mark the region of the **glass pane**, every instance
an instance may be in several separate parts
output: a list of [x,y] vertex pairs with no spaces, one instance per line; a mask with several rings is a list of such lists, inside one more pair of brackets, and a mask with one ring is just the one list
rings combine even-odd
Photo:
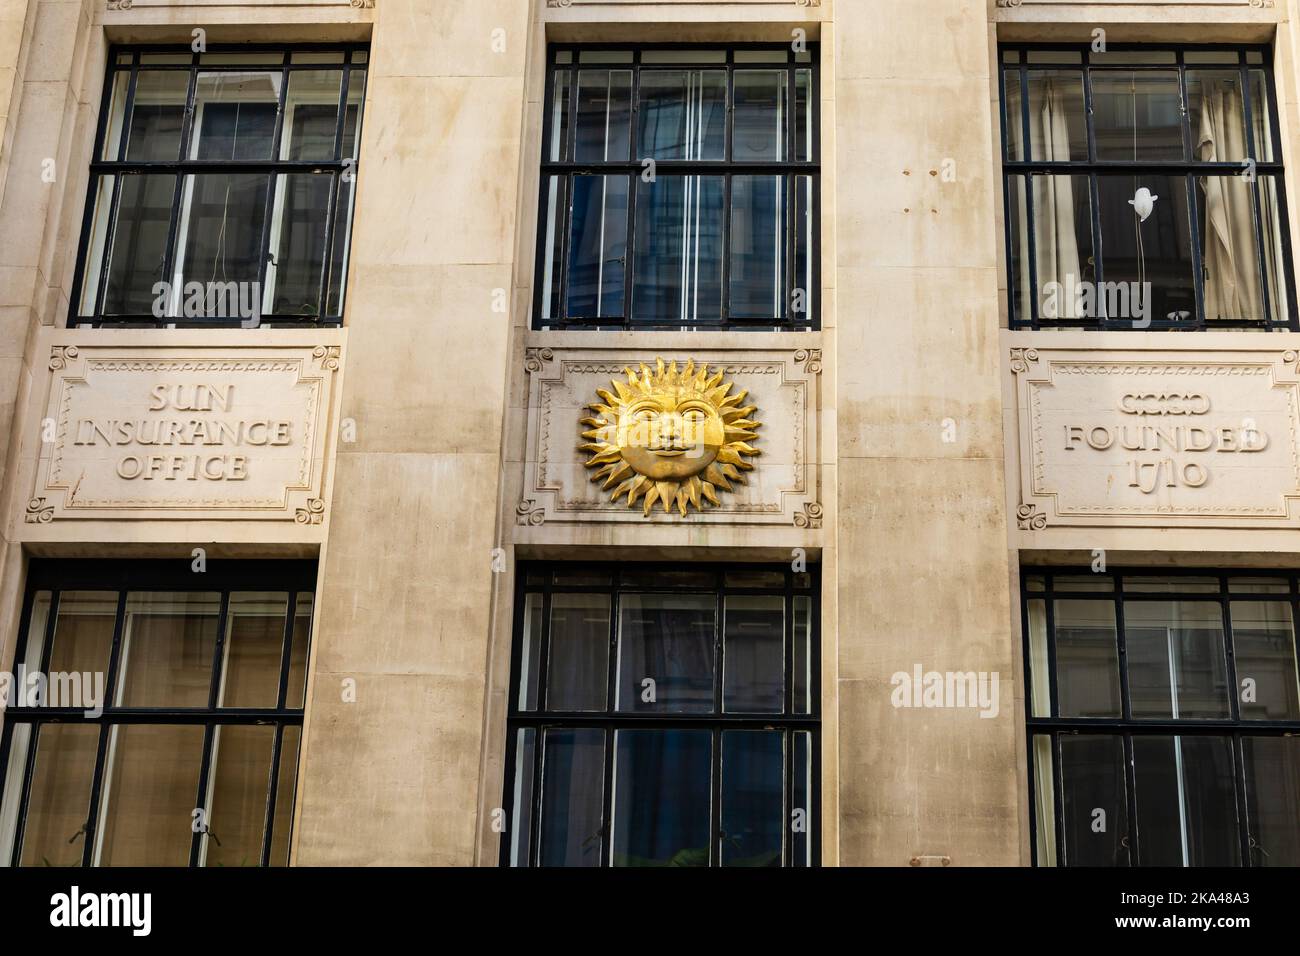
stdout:
[[162,593],[133,592],[128,595],[116,698],[117,705],[127,707],[207,707],[218,622],[220,594],[192,592]]
[[722,736],[720,861],[722,866],[741,866],[756,867],[781,865],[784,822],[784,733],[780,731],[723,731]]
[[1040,866],[1054,866],[1058,865],[1056,839],[1056,811],[1052,738],[1046,735],[1034,735],[1033,740],[1033,755],[1034,805],[1036,864]]
[[292,832],[301,731],[300,726],[292,725],[283,728],[277,783],[273,833],[268,865],[279,867],[288,866]]
[[121,142],[126,100],[130,78],[130,70],[118,70],[113,73],[110,80],[109,101],[105,108],[107,112],[107,120],[100,158],[112,161],[118,158]]
[[1244,737],[1242,742],[1245,768],[1247,809],[1250,825],[1251,864],[1261,866],[1300,866],[1300,776],[1300,739],[1293,737]]
[[340,176],[336,180],[338,188],[335,203],[333,226],[333,244],[330,255],[330,273],[326,304],[326,316],[338,316],[342,314],[346,289],[348,259],[355,201],[356,183],[355,177]]
[[[1265,297],[1256,237],[1255,193],[1251,183],[1242,176],[1202,176],[1195,178],[1198,215],[1202,231],[1200,239],[1204,276],[1203,295],[1206,320],[1265,320]],[[1272,300],[1273,314],[1277,317],[1276,300]]]
[[149,725],[115,725],[110,731],[108,761],[105,769],[98,836],[97,866],[187,866],[189,861],[204,735],[203,726]]
[[1252,69],[1248,71],[1248,81],[1250,92],[1251,124],[1255,158],[1262,161],[1269,162],[1274,160],[1272,143],[1274,135],[1270,109],[1270,98],[1267,92],[1267,84],[1265,73],[1261,70]]
[[102,272],[113,191],[117,178],[113,176],[92,176],[90,188],[95,195],[90,239],[85,258],[85,268],[77,314],[85,316],[94,314]]
[[1098,160],[1135,161],[1183,160],[1182,109],[1178,73],[1174,71],[1122,71],[1098,70],[1091,73],[1093,117]]
[[1123,586],[1126,592],[1164,593],[1169,592],[1218,593],[1220,589],[1218,580],[1211,577],[1174,576],[1169,577],[1149,576],[1136,576],[1126,575],[1123,579]]
[[23,835],[20,866],[81,866],[85,847],[85,834],[100,732],[97,725],[46,723],[39,729],[37,751]]
[[[726,50],[706,50],[694,48],[684,50],[660,49],[649,49],[642,51],[641,63],[726,63]],[[586,62],[586,56],[584,52],[582,61]]]
[[538,688],[543,622],[543,595],[539,593],[527,593],[524,602],[521,641],[519,692],[517,707],[520,711],[535,711],[538,706]]
[[1124,612],[1129,690],[1133,717],[1210,718],[1230,716],[1221,611],[1217,604],[1205,602],[1168,601],[1125,601]]
[[275,708],[278,702],[288,597],[285,593],[236,592],[230,595],[227,616],[227,632],[223,649],[224,659],[218,703],[222,707]]
[[656,568],[648,570],[623,570],[621,574],[621,584],[625,587],[668,588],[712,588],[716,586],[717,576],[711,571],[668,571]]
[[294,64],[343,63],[345,59],[344,51],[330,52],[332,51],[318,52],[292,52],[290,62]]
[[1095,263],[1092,245],[1092,220],[1088,176],[1032,176],[1035,249],[1038,289],[1038,308],[1040,317],[1046,319],[1070,319],[1095,318],[1103,312],[1096,301],[1096,290],[1090,287],[1095,281]]
[[1121,715],[1121,702],[1114,604],[1108,601],[1059,600],[1054,603],[1058,699],[1058,715],[1064,717],[1117,717]]
[[512,816],[510,826],[510,865],[516,867],[528,866],[531,861],[531,825],[535,791],[534,772],[535,768],[534,755],[536,730],[532,728],[522,728],[517,731],[514,761],[514,785],[512,795]]
[[342,75],[342,70],[300,70],[291,73],[287,92],[280,153],[283,159],[292,160],[333,159]]
[[[0,792],[0,867],[10,867],[17,832],[18,809],[21,799],[31,741],[33,724],[17,723],[10,721],[12,729],[8,758],[3,781],[3,788]],[[5,735],[0,731],[0,745]]]
[[541,300],[542,319],[547,320],[558,319],[561,315],[561,270],[563,262],[563,245],[565,234],[563,223],[564,212],[567,207],[568,177],[552,176],[545,179],[546,184],[545,231],[543,238],[543,254],[542,273],[540,278],[542,291]]
[[812,735],[805,731],[794,732],[794,754],[792,768],[794,775],[794,805],[791,809],[790,819],[791,833],[791,865],[797,867],[809,867],[813,865],[812,853],[813,841],[811,829],[814,824],[812,805],[813,784]]
[[1194,160],[1206,162],[1240,161],[1247,157],[1245,117],[1240,75],[1237,70],[1216,71],[1188,69],[1186,76]]
[[1250,594],[1254,593],[1263,594],[1267,593],[1284,594],[1289,593],[1290,588],[1287,580],[1283,578],[1267,577],[1230,577],[1228,581],[1229,591],[1234,594]]
[[632,72],[628,70],[579,70],[578,75],[578,92],[575,162],[627,161],[629,157],[630,141]]
[[705,713],[713,711],[715,617],[716,598],[712,595],[665,595],[627,594],[621,597],[617,671],[619,675],[616,709],[620,711],[675,713]]
[[813,178],[808,176],[796,176],[794,182],[794,282],[790,312],[792,321],[806,323],[811,321],[814,310],[814,299],[816,292],[814,249]]
[[349,73],[349,83],[340,156],[355,159],[359,157],[359,137],[367,79],[367,71],[363,69],[351,69]]
[[784,599],[780,596],[731,596],[725,598],[724,619],[724,655],[723,710],[730,713],[781,713],[784,708]]
[[1201,737],[1137,736],[1133,738],[1140,865],[1187,866],[1235,866],[1241,864],[1230,741],[1227,737]]
[[257,294],[262,258],[262,235],[270,177],[263,174],[204,174],[186,176],[182,199],[182,218],[178,229],[177,248],[184,251],[177,258],[172,294],[184,293],[184,302],[175,306],[173,314],[195,317],[251,319],[256,316],[261,299]]
[[602,852],[604,731],[597,729],[549,729],[545,731],[542,775],[543,783],[539,832],[539,866],[600,866]]
[[606,594],[560,594],[552,595],[550,643],[547,673],[546,709],[552,711],[606,711],[607,705],[608,660],[610,639],[610,596]]
[[1300,720],[1300,687],[1297,682],[1296,650],[1291,605],[1285,602],[1233,601],[1230,606],[1240,714],[1243,719]]
[[569,111],[570,107],[570,84],[571,70],[555,70],[549,129],[550,144],[549,159],[553,162],[568,160]]
[[1034,717],[1051,717],[1049,662],[1047,632],[1046,601],[1037,599],[1026,601],[1028,637],[1031,677],[1031,693],[1030,706]]
[[47,699],[50,706],[80,707],[92,711],[106,703],[106,683],[119,595],[113,592],[89,592],[67,591],[59,594],[58,610],[49,662]]
[[1016,322],[1029,323],[1034,317],[1031,307],[1031,279],[1029,263],[1029,235],[1026,176],[1011,176],[1005,180],[1005,195],[1010,237],[1009,263],[1010,279],[1009,300]]
[[271,65],[284,63],[285,57],[282,52],[255,52],[239,51],[237,52],[205,53],[200,55],[199,62],[203,65],[230,65],[234,66],[257,65]]
[[165,303],[159,302],[155,312],[155,284],[164,281],[165,258],[176,179],[173,175],[143,174],[122,177],[116,215],[110,237],[109,270],[102,307],[103,314],[164,314]]
[[[1102,272],[1108,289],[1118,289],[1115,283],[1123,283],[1129,308],[1117,308],[1108,300],[1107,314],[1117,319],[1188,321],[1196,316],[1191,255],[1190,220],[1185,179],[1152,174],[1135,178],[1131,176],[1097,176],[1103,249]],[[1140,221],[1133,204],[1138,190],[1145,187],[1154,199],[1153,209],[1145,221]],[[1133,302],[1141,302],[1141,308],[1134,307]]]
[[1032,159],[1062,162],[1070,161],[1085,162],[1089,159],[1085,117],[1082,73],[1077,70],[1029,70],[1028,75],[1029,99],[1029,134]]
[[1125,758],[1122,738],[1118,736],[1067,735],[1060,736],[1062,766],[1061,771],[1064,810],[1065,864],[1076,866],[1130,866],[1129,852],[1125,842],[1129,830],[1124,770]]
[[1003,70],[1004,93],[1003,112],[1003,121],[1005,125],[1006,143],[1006,158],[1011,161],[1020,161],[1024,159],[1023,138],[1023,121],[1021,99],[1020,74],[1018,69]]
[[709,857],[709,816],[711,781],[711,732],[706,730],[621,730],[616,733],[612,832],[613,836],[612,861],[614,866],[708,866]]
[[1114,584],[1112,576],[1101,574],[1091,574],[1087,575],[1054,575],[1052,579],[1052,590],[1074,592],[1110,592],[1114,590]]
[[1278,176],[1264,175],[1257,178],[1257,200],[1259,204],[1259,224],[1264,246],[1262,252],[1264,276],[1267,285],[1264,298],[1269,310],[1269,319],[1274,322],[1288,321],[1291,317],[1289,302],[1290,295],[1284,264],[1282,210],[1282,204],[1278,194]]
[[[137,77],[130,124],[127,134],[126,160],[136,162],[159,161],[174,161],[179,158],[183,123],[190,77],[189,71],[140,70]],[[116,159],[116,148],[111,153],[106,149],[105,159]]]
[[733,176],[730,217],[730,239],[729,307],[732,318],[768,318],[779,321],[783,318],[786,283],[785,210],[785,179],[780,176],[741,176]]
[[553,572],[552,580],[555,585],[564,586],[608,586],[611,582],[611,573],[608,571],[584,567],[575,568],[558,568]]
[[295,604],[295,613],[291,638],[291,645],[285,707],[292,709],[300,709],[304,708],[308,657],[309,653],[314,596],[311,592],[298,592]]
[[733,162],[784,161],[785,153],[787,73],[783,70],[736,70],[733,77],[734,91]]
[[670,176],[660,174],[654,182],[637,181],[638,194],[636,207],[633,318],[644,321],[709,322],[721,320],[723,179],[719,176]]
[[724,588],[758,588],[783,589],[785,585],[785,571],[755,570],[745,570],[743,571],[727,571],[724,575]]
[[639,84],[638,159],[677,160],[721,160],[725,158],[726,72],[721,70],[665,70],[651,69],[640,72]]
[[814,155],[814,127],[812,119],[814,109],[811,70],[798,68],[795,72],[795,160],[802,162],[811,160]]
[[573,199],[570,228],[567,284],[567,317],[621,317],[624,310],[628,188],[630,180],[625,176],[579,176],[573,176]]
[[263,312],[274,315],[315,316],[321,314],[321,281],[325,258],[327,221],[334,176],[327,174],[290,174],[276,176],[276,195],[270,234],[270,248],[275,252],[267,261]]
[[268,160],[273,158],[273,141],[283,73],[276,71],[242,70],[238,71],[200,72],[197,79],[194,120],[195,127],[190,146],[190,158],[204,160]]
[[214,731],[207,809],[208,831],[201,839],[201,863],[206,866],[247,867],[260,865],[268,812],[269,783],[276,727],[271,726],[218,726]]

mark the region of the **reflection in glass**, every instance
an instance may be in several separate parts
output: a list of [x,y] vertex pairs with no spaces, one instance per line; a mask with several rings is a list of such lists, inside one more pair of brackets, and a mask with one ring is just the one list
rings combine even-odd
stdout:
[[733,162],[748,162],[779,161],[785,160],[786,102],[786,88],[787,76],[784,70],[736,70],[733,77],[734,91],[733,122]]
[[542,769],[542,794],[539,830],[539,866],[599,866],[601,861],[604,740],[604,731],[596,729],[547,729],[544,734],[545,745]]
[[116,698],[117,707],[203,707],[208,704],[216,639],[220,595],[213,593],[185,592],[133,592],[128,595]]
[[510,827],[510,865],[516,867],[531,865],[532,814],[533,806],[535,761],[534,757],[537,731],[533,728],[520,728],[516,733],[514,761],[514,785],[511,797],[512,815]]
[[1290,604],[1282,601],[1235,601],[1230,604],[1233,644],[1241,717],[1245,719],[1300,720],[1300,689],[1298,685],[1294,629]]
[[[81,675],[79,694],[75,682],[71,685],[73,700],[55,700],[54,696],[70,688],[55,682],[50,684],[45,702],[52,706],[68,706],[91,710],[108,702],[99,692],[105,691],[118,601],[116,592],[64,591],[60,594],[48,669],[49,674]],[[39,661],[28,661],[28,667],[39,667]]]
[[1140,161],[1181,160],[1185,158],[1182,131],[1182,106],[1178,74],[1175,70],[1143,71],[1094,70],[1091,75],[1093,120],[1096,139],[1097,159],[1101,161]]
[[542,613],[543,595],[538,592],[527,593],[524,604],[521,642],[519,690],[516,707],[523,712],[538,709],[538,687],[542,641],[543,617]]
[[674,713],[705,713],[713,710],[715,605],[714,595],[678,595],[626,594],[620,600],[620,611],[617,670],[619,680],[616,710]]
[[738,730],[722,732],[721,808],[720,861],[722,866],[780,866],[782,862],[782,843],[784,810],[783,735],[782,731],[760,731]]
[[205,160],[269,160],[273,158],[275,123],[283,74],[278,71],[236,70],[198,73],[194,111],[195,130],[190,146],[190,158]]
[[1054,603],[1058,705],[1058,717],[1117,717],[1121,715],[1119,669],[1113,603],[1106,601],[1059,600]]
[[[126,161],[176,161],[179,157],[183,122],[190,78],[189,71],[140,70],[137,75],[125,155]],[[117,160],[117,138],[110,135],[106,141],[105,159]],[[124,79],[129,73],[118,73]]]
[[724,601],[724,647],[723,710],[730,713],[779,713],[783,711],[784,679],[784,598],[779,595],[753,596],[728,595]]
[[709,859],[709,817],[711,778],[711,732],[706,730],[621,730],[616,732],[612,838],[612,863],[616,866],[707,866]]
[[[1047,319],[1097,318],[1105,310],[1084,290],[1085,285],[1095,282],[1095,262],[1092,245],[1092,222],[1088,176],[1042,175],[1032,177],[1034,226],[1034,245],[1039,295],[1038,308],[1040,317]],[[1029,277],[1027,271],[1021,278],[1022,287],[1028,287]],[[1021,270],[1028,270],[1028,260],[1021,259]],[[1026,240],[1022,237],[1021,248],[1028,248]],[[1022,222],[1018,227],[1023,231],[1028,227]]]
[[97,838],[96,866],[187,866],[190,858],[193,816],[197,795],[204,734],[203,726],[121,724],[110,729]]
[[576,148],[575,162],[626,161],[629,157],[630,139],[632,72],[628,70],[595,70],[586,69],[578,71]]
[[[104,314],[154,314],[155,301],[154,285],[164,280],[165,258],[176,177],[169,174],[142,174],[122,177],[115,221],[111,230],[107,280],[102,307]],[[109,214],[105,204],[103,214]]]
[[46,723],[39,728],[36,758],[23,833],[20,866],[81,866],[85,845],[91,789],[101,728],[88,724]]
[[724,160],[726,110],[726,73],[722,70],[672,70],[648,69],[641,72],[639,86],[637,158],[663,160]]
[[[1089,160],[1085,117],[1082,73],[1077,70],[1030,70],[1028,74],[1031,159],[1037,160],[1083,162]],[[1020,115],[1012,127],[1018,140]]]
[[[178,227],[177,248],[184,251],[176,260],[172,295],[178,300],[187,282],[200,282],[206,292],[220,283],[222,288],[234,288],[239,308],[221,307],[215,300],[206,305],[201,316],[211,318],[252,317],[244,314],[260,305],[249,294],[261,280],[262,235],[270,177],[259,173],[186,175],[182,197],[183,218]],[[178,303],[173,306],[173,315],[181,310]],[[190,306],[187,292],[185,306]]]
[[1130,866],[1129,852],[1124,839],[1129,830],[1124,770],[1124,749],[1121,737],[1108,735],[1066,735],[1060,736],[1065,864],[1077,866]]
[[[1111,320],[1145,319],[1147,312],[1153,320],[1187,321],[1196,317],[1196,308],[1191,251],[1190,219],[1185,178],[1145,173],[1140,176],[1097,176],[1101,225],[1102,270],[1105,283],[1129,283],[1129,309],[1108,310]],[[1137,216],[1131,203],[1138,188],[1146,188],[1157,198],[1150,216],[1143,222]],[[1133,307],[1132,283],[1138,283],[1139,292],[1150,282],[1150,302],[1143,300],[1141,310]]]
[[723,178],[719,176],[671,176],[660,173],[654,182],[637,181],[633,307],[633,318],[642,321],[666,321],[686,323],[718,321],[721,317],[721,303]]
[[572,179],[573,197],[570,224],[567,299],[567,315],[572,318],[622,317],[624,306],[627,230],[628,176],[577,176]]
[[1125,601],[1124,610],[1128,679],[1133,717],[1210,718],[1230,716],[1222,619],[1219,605],[1207,602],[1175,601]]
[[1053,739],[1047,735],[1033,735],[1033,743],[1034,817],[1036,825],[1036,861],[1038,866],[1058,866],[1056,835],[1056,815]]
[[1300,798],[1300,737],[1242,737],[1246,789],[1247,812],[1250,823],[1251,864],[1261,866],[1300,866]]
[[741,176],[732,177],[731,188],[729,305],[731,318],[769,318],[780,321],[784,313],[785,277],[784,179],[780,176]]
[[[793,734],[794,748],[792,771],[794,778],[793,805],[791,809],[791,865],[797,867],[812,867],[813,840],[810,828],[813,818],[813,768],[812,735],[806,731],[798,731]],[[802,810],[802,819],[806,825],[798,827],[793,826],[794,813]]]
[[219,726],[214,729],[206,808],[208,829],[200,839],[200,864],[207,866],[260,866],[268,812],[268,788],[276,727],[252,725],[248,726]]
[[301,736],[301,726],[289,725],[283,728],[278,772],[271,847],[268,862],[268,866],[283,867],[289,865],[289,852],[292,829]]
[[1140,865],[1189,866],[1232,866],[1241,864],[1230,739],[1218,736],[1138,736],[1133,741]]
[[288,595],[283,593],[236,592],[230,595],[227,614],[227,631],[223,649],[224,662],[218,699],[218,707],[274,708],[278,701]]
[[288,676],[284,706],[293,709],[303,709],[305,701],[307,662],[309,653],[314,596],[311,592],[299,592],[296,598],[293,624],[290,639],[291,643]]
[[607,702],[607,691],[610,615],[610,597],[606,594],[577,594],[557,593],[552,596],[550,638],[547,674],[546,709],[552,711],[605,711]]
[[[269,241],[273,253],[267,260],[262,308],[264,313],[279,315],[314,316],[323,314],[320,299],[330,201],[335,181],[333,175],[297,173],[275,176],[275,195]],[[260,245],[260,233],[255,241]]]
[[339,99],[343,70],[301,70],[290,73],[287,93],[280,151],[281,158],[291,160],[329,160],[334,158]]

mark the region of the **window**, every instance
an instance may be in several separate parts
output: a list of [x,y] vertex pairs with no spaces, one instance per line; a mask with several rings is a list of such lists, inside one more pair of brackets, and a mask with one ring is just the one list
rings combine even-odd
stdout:
[[812,866],[818,861],[818,639],[817,584],[813,575],[766,567],[523,564],[519,574],[506,784],[508,830],[501,849],[503,866]]
[[205,573],[191,573],[187,561],[32,561],[10,696],[0,743],[0,864],[30,866],[287,866],[303,717],[315,570],[312,562],[209,562]]
[[1034,842],[1038,865],[1295,866],[1300,860],[1300,691],[1296,664],[1297,577],[1293,574],[1245,571],[1093,574],[1074,571],[1025,569],[1023,599]]
[[1234,327],[1298,329],[1271,51],[1264,47],[1190,47],[1173,49],[1112,45],[1103,53],[1081,45],[1002,46],[1004,191],[1010,318],[1011,328],[1195,329]]
[[112,50],[89,183],[70,325],[181,326],[339,324],[343,307],[367,56],[361,47],[235,48],[225,52],[153,47]]
[[722,49],[674,46],[619,48],[551,46],[549,54],[543,133],[535,314],[536,328],[816,328],[818,197],[817,72],[815,51],[794,52],[790,46],[745,46]]

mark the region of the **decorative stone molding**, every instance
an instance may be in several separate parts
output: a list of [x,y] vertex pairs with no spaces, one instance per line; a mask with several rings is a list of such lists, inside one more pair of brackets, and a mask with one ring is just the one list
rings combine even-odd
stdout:
[[1028,371],[1029,364],[1038,361],[1038,353],[1035,349],[1029,348],[1013,348],[1010,350],[1011,360],[1011,370],[1016,373],[1022,373]]
[[1019,506],[1017,510],[1017,519],[1018,527],[1022,530],[1043,530],[1047,524],[1047,517],[1045,513],[1039,511],[1037,505],[1033,504]]
[[311,498],[307,502],[305,507],[297,508],[295,512],[295,521],[300,524],[319,524],[323,521],[325,506],[321,499]]
[[78,353],[78,349],[74,346],[54,346],[51,350],[51,356],[48,366],[50,370],[60,370],[66,367],[66,364],[77,357]]
[[802,511],[795,514],[792,520],[796,527],[803,528],[818,528],[822,527],[823,508],[819,502],[805,502]]
[[29,523],[48,523],[54,518],[54,505],[49,503],[42,496],[30,499],[26,508],[25,521]]
[[532,499],[524,499],[516,506],[517,524],[537,526],[543,524],[546,516],[545,509],[541,507]]
[[795,361],[801,364],[805,372],[812,374],[819,374],[821,371],[821,349],[799,349],[794,354]]
[[550,362],[554,359],[554,352],[549,348],[525,348],[525,371],[530,374],[538,372],[543,368],[543,364]]

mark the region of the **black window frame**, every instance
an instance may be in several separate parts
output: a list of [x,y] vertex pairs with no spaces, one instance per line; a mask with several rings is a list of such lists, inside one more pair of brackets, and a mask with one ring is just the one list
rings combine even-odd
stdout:
[[[147,313],[107,314],[102,313],[111,259],[112,237],[124,176],[167,172],[175,175],[162,277],[170,277],[175,258],[184,181],[186,174],[219,173],[267,174],[270,180],[263,219],[258,276],[259,288],[265,288],[267,264],[272,258],[270,229],[276,192],[275,176],[294,173],[323,173],[331,176],[319,302],[327,305],[336,225],[340,224],[338,205],[342,175],[356,176],[359,167],[364,101],[355,128],[357,158],[342,156],[351,73],[363,72],[369,82],[370,43],[214,44],[199,52],[184,44],[119,44],[109,48],[92,156],[86,177],[85,203],[67,320],[67,327],[186,328],[241,328],[241,317],[197,318],[180,315],[159,317]],[[279,154],[290,72],[338,68],[342,70],[333,159],[289,160],[174,160],[126,161],[126,148],[138,74],[142,70],[188,72],[189,78],[178,156],[187,157],[192,140],[197,80],[199,72],[283,71],[273,139]],[[96,215],[97,181],[106,176],[114,177],[94,306],[89,315],[79,313]],[[345,300],[340,289],[338,313],[311,316],[261,315],[260,326],[295,328],[340,327]],[[122,109],[122,124],[116,157],[110,160],[103,159],[113,106],[114,74],[126,70],[130,75]],[[200,63],[204,55],[269,54],[282,53],[281,64]],[[343,53],[343,63],[290,63],[294,53]],[[140,63],[142,54],[189,54],[189,64]],[[345,270],[351,255],[351,232],[342,251]],[[121,56],[130,56],[129,67],[118,62]]]
[[[1135,330],[1131,318],[1044,318],[1040,315],[1032,190],[1026,190],[1027,247],[1020,254],[1028,259],[1030,317],[1017,315],[1016,300],[1017,277],[1012,255],[1014,222],[1012,198],[1013,180],[1040,174],[1088,176],[1095,282],[1105,281],[1097,178],[1099,173],[1142,173],[1180,177],[1186,183],[1196,315],[1183,322],[1154,317],[1141,330],[1263,329],[1273,331],[1300,331],[1293,263],[1273,49],[1272,44],[1107,43],[1105,53],[1174,53],[1176,62],[1121,63],[1091,62],[1092,49],[1089,43],[1000,43],[997,48],[1000,142],[1008,327],[1014,329],[1068,328],[1110,331]],[[1195,177],[1214,174],[1240,176],[1246,171],[1242,161],[1198,162],[1193,159],[1128,162],[1097,159],[1092,102],[1092,71],[1178,71],[1182,103],[1184,154],[1191,156],[1187,143],[1195,143],[1188,108],[1187,70],[1232,70],[1232,64],[1186,63],[1186,53],[1237,53],[1246,122],[1251,123],[1249,71],[1264,71],[1274,160],[1264,161],[1255,156],[1254,137],[1246,136],[1247,153],[1257,177],[1252,190],[1257,251],[1266,247],[1261,225],[1259,176],[1268,176],[1273,183],[1278,207],[1282,268],[1286,283],[1286,318],[1272,316],[1266,268],[1260,263],[1264,320],[1206,320],[1200,226]],[[1082,73],[1089,161],[1032,160],[1028,150],[1030,121],[1028,73],[1033,70],[1077,69]],[[1027,144],[1023,159],[1011,159],[1008,130],[1006,72],[1016,70],[1019,76],[1021,142]],[[1028,62],[1029,53],[1080,53],[1080,64]],[[1015,64],[1006,60],[1008,53],[1017,56]]]
[[[1123,745],[1127,830],[1124,840],[1132,869],[1141,867],[1133,740],[1139,736],[1212,737],[1225,738],[1230,742],[1240,867],[1256,867],[1245,775],[1244,737],[1283,737],[1300,735],[1300,720],[1271,720],[1240,717],[1240,686],[1237,678],[1230,602],[1286,602],[1291,607],[1293,643],[1300,661],[1300,572],[1275,569],[1116,567],[1098,573],[1087,567],[1026,565],[1021,568],[1021,616],[1031,859],[1034,866],[1051,865],[1039,859],[1039,846],[1035,738],[1046,735],[1050,741],[1056,866],[1069,866],[1066,852],[1061,738],[1072,735],[1099,735],[1119,738]],[[1219,603],[1223,622],[1225,673],[1230,706],[1227,718],[1149,718],[1132,716],[1125,634],[1124,603],[1133,601]],[[1056,656],[1055,601],[1095,601],[1113,605],[1121,717],[1059,717]],[[1034,716],[1035,679],[1032,665],[1029,601],[1044,601],[1050,716]],[[1125,578],[1217,578],[1218,591],[1131,589],[1125,587]],[[1229,590],[1229,578],[1275,579],[1288,585],[1286,593]],[[1053,580],[1058,577],[1110,579],[1112,589],[1053,588]],[[1030,589],[1030,579],[1042,580],[1042,589]]]
[[[43,639],[41,673],[48,673],[60,591],[117,591],[117,607],[101,716],[91,717],[80,707],[10,706],[0,716],[0,788],[6,780],[14,729],[19,724],[32,724],[22,779],[11,856],[3,865],[19,867],[41,727],[49,722],[99,726],[100,730],[83,838],[82,868],[91,866],[106,768],[106,754],[112,727],[119,725],[197,725],[205,727],[195,809],[206,808],[215,729],[219,725],[275,727],[260,866],[271,865],[284,728],[299,727],[298,748],[301,755],[306,689],[303,708],[285,707],[297,597],[310,592],[315,603],[317,570],[314,559],[209,560],[203,573],[193,571],[187,558],[174,560],[32,559],[29,565],[14,661],[24,660],[35,599],[39,592],[51,592]],[[196,708],[166,707],[115,707],[111,696],[120,675],[121,647],[128,592],[221,592],[208,706]],[[275,708],[233,708],[216,706],[216,697],[221,681],[228,604],[232,592],[286,591],[288,596],[284,633],[278,703]],[[192,835],[188,867],[198,867],[204,829]],[[314,636],[308,632],[307,661]]]
[[[545,91],[543,96],[537,234],[531,328],[538,331],[595,330],[660,331],[735,331],[739,330],[820,331],[821,306],[821,169],[820,44],[807,42],[808,61],[798,60],[792,44],[753,42],[711,43],[550,43],[547,48]],[[578,94],[577,73],[582,69],[632,70],[631,109],[631,151],[635,151],[636,124],[642,56],[645,51],[725,51],[725,63],[705,60],[644,64],[647,69],[727,71],[724,159],[718,160],[654,160],[656,172],[684,176],[720,176],[725,179],[720,244],[722,252],[720,322],[679,323],[632,321],[637,194],[636,182],[643,170],[643,159],[600,163],[573,161]],[[628,194],[623,303],[622,317],[570,318],[567,314],[567,276],[573,176],[627,174],[633,182]],[[730,281],[731,180],[736,175],[781,175],[785,200],[785,294],[782,320],[730,317]],[[738,70],[786,70],[785,161],[733,163],[734,74]],[[796,218],[793,213],[796,177],[803,175],[811,177],[809,258],[812,278],[811,306],[805,319],[794,322],[791,309],[796,280],[794,267]],[[558,270],[560,315],[543,320],[543,277],[546,252],[548,176],[565,176],[563,212],[556,225],[563,233]],[[551,115],[557,70],[569,70],[566,161],[551,161],[551,124],[544,119]],[[796,70],[811,71],[808,110],[813,135],[809,160],[796,161]],[[784,50],[786,62],[736,63],[736,52]],[[580,63],[582,52],[631,52],[630,63]],[[558,63],[560,54],[570,55],[569,63]]]
[[[810,564],[805,572],[794,572],[789,565],[767,564],[547,561],[520,561],[516,569],[502,810],[505,820],[513,822],[518,731],[535,729],[532,805],[529,810],[529,868],[538,866],[541,788],[542,735],[545,730],[598,729],[604,732],[604,751],[600,868],[611,868],[615,731],[634,729],[710,730],[711,751],[709,868],[720,866],[722,731],[727,730],[779,730],[783,732],[785,813],[782,841],[782,867],[792,867],[790,813],[794,805],[794,733],[808,732],[810,776],[806,822],[810,866],[821,866],[821,652],[820,565]],[[619,593],[678,595],[683,594],[713,594],[716,598],[714,641],[714,710],[710,713],[669,714],[616,710]],[[784,596],[784,708],[781,714],[731,713],[721,709],[724,674],[724,599],[730,596],[777,595]],[[543,702],[550,637],[552,594],[609,594],[610,618],[606,711],[546,711]],[[543,595],[538,670],[538,702],[536,710],[519,709],[526,594]],[[808,713],[795,713],[793,705],[793,597],[808,596],[810,609]],[[661,586],[623,582],[623,575],[675,571],[713,574],[714,584],[709,588],[666,582]],[[781,588],[727,586],[725,573],[783,572],[785,583]],[[611,575],[607,584],[555,584],[555,572],[600,571]],[[500,840],[499,865],[510,868],[513,836],[507,829]],[[530,583],[530,574],[544,580]]]

